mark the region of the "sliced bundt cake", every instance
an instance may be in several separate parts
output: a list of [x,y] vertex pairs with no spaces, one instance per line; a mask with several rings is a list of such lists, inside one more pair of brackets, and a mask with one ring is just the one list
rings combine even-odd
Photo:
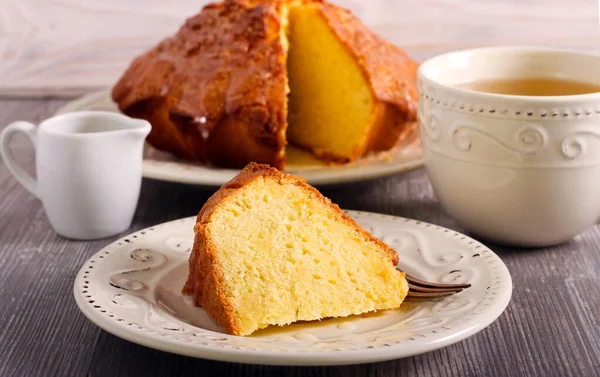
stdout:
[[361,228],[358,224],[302,179],[284,174],[268,166],[251,163],[210,198],[198,215],[195,227],[195,240],[189,263],[189,275],[182,292],[192,296],[195,304],[201,305],[216,322],[230,334],[247,335],[270,325],[284,325],[299,321],[308,321],[331,317],[341,317],[378,310],[398,308],[409,290],[403,272],[396,270],[397,256],[396,252]]
[[199,161],[225,167],[242,167],[251,161],[269,164],[280,169],[285,166],[285,147],[287,143],[309,150],[323,160],[341,162],[352,161],[372,151],[386,150],[416,130],[416,62],[395,46],[374,34],[349,12],[326,2],[314,0],[228,0],[206,6],[199,14],[187,20],[178,32],[135,60],[113,88],[112,97],[122,111],[131,116],[149,120],[153,127],[147,140],[154,146],[188,160]]

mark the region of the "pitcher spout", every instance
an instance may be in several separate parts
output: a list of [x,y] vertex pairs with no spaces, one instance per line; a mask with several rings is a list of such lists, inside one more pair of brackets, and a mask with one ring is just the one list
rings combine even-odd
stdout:
[[128,130],[129,135],[136,140],[144,140],[151,131],[151,124],[147,121],[142,119],[138,119],[130,118],[130,121],[133,127]]

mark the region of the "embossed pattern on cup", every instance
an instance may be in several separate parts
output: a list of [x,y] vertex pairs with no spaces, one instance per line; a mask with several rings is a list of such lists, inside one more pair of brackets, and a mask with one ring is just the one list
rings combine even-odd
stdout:
[[494,79],[549,76],[600,84],[600,57],[557,50],[525,48],[492,48],[449,53],[424,62],[419,71],[419,120],[426,167],[436,194],[449,214],[475,234],[496,242],[522,246],[545,246],[567,241],[596,222],[600,214],[600,93],[569,96],[541,97],[511,96],[477,92],[453,87],[458,83],[483,79]]

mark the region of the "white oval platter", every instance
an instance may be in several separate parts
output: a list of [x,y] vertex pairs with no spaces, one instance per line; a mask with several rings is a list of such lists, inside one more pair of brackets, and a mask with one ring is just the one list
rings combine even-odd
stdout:
[[[320,186],[343,184],[385,177],[409,170],[423,167],[422,150],[419,137],[415,135],[414,139],[409,141],[401,148],[395,148],[388,152],[379,153],[345,165],[327,166],[307,153],[295,148],[288,148],[288,165],[285,172],[306,178],[309,184]],[[178,159],[168,153],[159,151],[146,143],[144,150],[143,176],[147,178],[210,187],[219,187],[235,176],[240,171],[235,169],[222,169],[199,164],[195,164]],[[57,110],[56,114],[86,110],[119,111],[115,103],[111,99],[109,90],[103,90],[98,92],[91,93],[73,101],[69,102]]]

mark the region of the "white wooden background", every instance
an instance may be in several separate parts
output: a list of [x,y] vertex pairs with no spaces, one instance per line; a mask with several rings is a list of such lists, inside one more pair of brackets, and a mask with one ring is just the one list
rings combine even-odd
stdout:
[[[111,86],[134,57],[164,37],[176,31],[183,20],[199,11],[206,0],[0,0],[0,95],[9,97],[72,96]],[[332,0],[351,10],[376,32],[402,47],[418,60],[449,50],[490,45],[539,45],[600,52],[600,30],[598,24],[598,0]]]

